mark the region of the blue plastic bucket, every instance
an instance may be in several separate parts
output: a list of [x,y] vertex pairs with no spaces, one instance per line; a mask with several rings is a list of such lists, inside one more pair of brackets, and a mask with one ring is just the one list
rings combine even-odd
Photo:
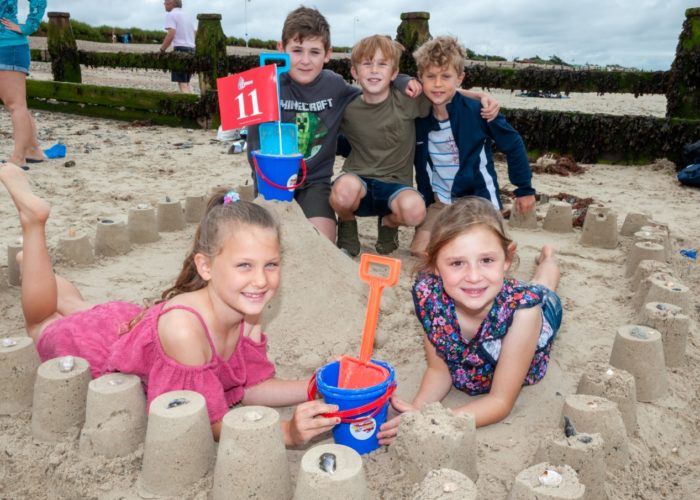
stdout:
[[[351,447],[360,454],[366,454],[378,448],[379,444],[376,435],[381,425],[386,421],[389,399],[395,388],[394,371],[390,364],[377,360],[371,362],[387,368],[389,374],[386,380],[380,384],[371,387],[350,389],[337,387],[339,370],[339,361],[332,362],[319,369],[314,377],[318,391],[327,403],[338,405],[342,421],[332,429],[335,443]],[[368,407],[365,411],[347,418],[342,418],[342,412],[351,412],[364,406]]]
[[[252,156],[257,179],[258,191],[266,200],[292,201],[295,189],[300,186],[304,182],[306,175],[306,167],[302,154],[286,155],[272,155],[264,154],[259,151],[253,151]],[[301,167],[302,173],[302,178],[300,182],[297,182],[298,174]]]

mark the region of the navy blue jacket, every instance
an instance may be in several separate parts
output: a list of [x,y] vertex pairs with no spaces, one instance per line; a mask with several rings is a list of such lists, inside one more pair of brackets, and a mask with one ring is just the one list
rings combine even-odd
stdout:
[[[452,100],[447,106],[452,132],[459,150],[460,167],[453,183],[451,194],[453,199],[471,195],[479,196],[489,199],[495,205],[502,207],[497,179],[492,156],[492,141],[507,157],[509,180],[516,188],[514,193],[516,197],[534,195],[535,191],[531,184],[532,173],[524,144],[518,132],[509,125],[502,113],[489,123],[480,116],[481,106],[479,101],[465,97],[457,92]],[[416,119],[416,141],[415,163],[417,188],[429,206],[435,201],[428,170],[433,168],[428,149],[428,133],[433,130],[439,130],[439,124],[432,112],[428,117]]]

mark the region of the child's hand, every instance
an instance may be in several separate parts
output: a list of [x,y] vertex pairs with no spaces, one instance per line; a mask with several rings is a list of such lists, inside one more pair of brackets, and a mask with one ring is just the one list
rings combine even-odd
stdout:
[[422,86],[420,82],[416,79],[412,78],[407,84],[405,91],[405,93],[408,97],[415,98],[421,95],[422,91]]
[[0,24],[4,25],[8,30],[16,32],[21,34],[21,29],[19,25],[14,23],[8,19],[6,18],[1,18],[0,20]]
[[518,197],[515,201],[515,205],[516,211],[523,214],[527,213],[534,208],[536,201],[535,195],[527,195],[529,196]]
[[303,402],[296,407],[291,420],[283,425],[285,444],[289,446],[296,446],[304,444],[314,437],[322,433],[330,430],[341,421],[339,417],[324,417],[323,414],[332,413],[338,411],[338,406],[325,403],[321,400]]
[[418,408],[411,404],[393,397],[391,401],[392,408],[396,410],[399,414],[382,425],[379,432],[376,434],[380,445],[390,445],[395,440],[398,430],[402,413],[413,411],[418,411]]
[[489,122],[496,118],[500,110],[500,105],[498,101],[494,99],[489,95],[483,95],[480,100],[482,106],[481,111],[481,117]]

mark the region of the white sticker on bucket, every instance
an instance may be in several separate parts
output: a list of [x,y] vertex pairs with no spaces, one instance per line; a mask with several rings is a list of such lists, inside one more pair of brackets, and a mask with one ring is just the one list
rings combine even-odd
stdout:
[[287,182],[287,188],[289,189],[293,189],[297,183],[297,174],[292,174],[294,175],[290,176]]
[[349,424],[350,434],[356,439],[362,441],[369,439],[373,436],[377,427],[377,424],[374,418],[371,418],[360,422],[354,423]]

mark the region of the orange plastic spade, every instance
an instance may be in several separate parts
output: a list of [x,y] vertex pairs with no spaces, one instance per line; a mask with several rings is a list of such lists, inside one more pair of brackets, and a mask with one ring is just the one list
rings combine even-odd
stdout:
[[[345,355],[340,357],[338,383],[337,387],[346,388],[365,388],[380,384],[386,380],[388,372],[385,368],[371,362],[382,291],[386,286],[391,287],[395,286],[398,281],[401,265],[401,261],[397,259],[364,253],[361,257],[359,272],[361,279],[369,284],[370,290],[363,332],[359,359]],[[387,267],[389,272],[387,277],[370,274],[370,264],[379,264]]]

